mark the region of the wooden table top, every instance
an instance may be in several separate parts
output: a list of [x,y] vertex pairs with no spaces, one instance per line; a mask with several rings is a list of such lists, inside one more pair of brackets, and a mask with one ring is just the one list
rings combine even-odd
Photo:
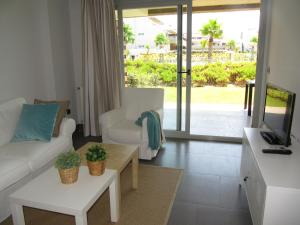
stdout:
[[89,142],[85,144],[85,145],[78,149],[81,158],[81,162],[82,166],[87,164],[85,154],[88,150],[88,148],[94,145],[100,145],[104,147],[107,153],[106,168],[110,169],[114,169],[120,172],[125,168],[135,155],[136,157],[138,153],[138,146],[136,145],[128,145],[114,144],[110,144],[95,142]]

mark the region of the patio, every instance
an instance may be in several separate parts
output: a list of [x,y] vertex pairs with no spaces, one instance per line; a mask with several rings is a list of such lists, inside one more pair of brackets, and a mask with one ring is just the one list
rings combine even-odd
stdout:
[[[229,104],[200,104],[192,103],[191,108],[191,134],[199,135],[203,135],[225,137],[241,138],[243,134],[243,127],[250,127],[251,117],[247,116],[247,111],[243,109],[243,105]],[[173,103],[166,103],[164,110],[164,129],[174,130],[176,127],[176,105]],[[185,118],[185,108],[183,108],[183,118]],[[182,127],[184,128],[185,124],[183,123]]]

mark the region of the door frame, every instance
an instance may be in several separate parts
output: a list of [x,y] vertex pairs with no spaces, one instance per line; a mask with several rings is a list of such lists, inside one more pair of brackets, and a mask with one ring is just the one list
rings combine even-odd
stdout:
[[[267,80],[266,76],[268,69],[268,55],[271,24],[271,0],[261,0],[260,13],[261,14],[260,18],[259,39],[258,46],[261,51],[257,56],[257,70],[256,83],[258,84],[255,90],[254,108],[252,118],[252,127],[260,127],[262,122],[262,110],[264,106],[263,100],[265,92],[265,87]],[[187,5],[187,63],[186,68],[191,70],[191,61],[192,15],[192,0],[184,0],[154,1],[148,1],[142,0],[138,5],[132,4],[123,4],[117,5],[116,9],[118,12],[118,27],[120,51],[121,67],[121,78],[122,86],[121,93],[123,93],[124,87],[124,70],[123,47],[123,14],[122,10],[137,8],[174,6],[177,5]],[[238,143],[242,143],[242,138],[213,136],[207,135],[195,135],[190,133],[191,100],[191,76],[187,76],[186,81],[186,92],[185,131],[165,130],[166,137],[188,139],[208,141],[214,141]]]

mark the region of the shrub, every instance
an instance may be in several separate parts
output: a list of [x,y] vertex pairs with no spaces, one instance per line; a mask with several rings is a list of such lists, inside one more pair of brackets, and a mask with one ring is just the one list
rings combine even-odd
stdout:
[[195,65],[197,66],[193,66],[192,71],[192,85],[195,87],[200,87],[205,85],[206,83],[207,85],[207,81],[206,77],[200,72],[204,69],[204,66],[200,65]]
[[[196,65],[192,67],[192,85],[195,86],[214,85],[217,86],[225,86],[230,83],[240,85],[244,85],[247,80],[254,80],[256,73],[256,63],[251,62],[247,62],[235,63],[228,62],[226,63],[210,63],[203,65]],[[156,86],[176,86],[177,72],[177,68],[176,64],[166,63],[160,63],[152,61],[134,60],[136,61],[128,61],[125,63],[127,74],[127,84],[131,87]]]

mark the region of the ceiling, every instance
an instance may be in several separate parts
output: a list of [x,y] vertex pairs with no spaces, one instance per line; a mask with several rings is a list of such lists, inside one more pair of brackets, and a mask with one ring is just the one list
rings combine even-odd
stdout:
[[[259,9],[260,5],[260,0],[193,0],[193,12],[217,12],[228,11],[249,10],[255,10]],[[158,7],[160,8],[142,9],[136,9],[124,10],[123,13],[123,17],[125,18],[134,17],[151,16],[171,14],[175,14],[177,11],[176,7]]]
[[210,6],[227,5],[240,5],[251,4],[255,4],[260,3],[260,0],[193,0],[193,7],[202,6]]

